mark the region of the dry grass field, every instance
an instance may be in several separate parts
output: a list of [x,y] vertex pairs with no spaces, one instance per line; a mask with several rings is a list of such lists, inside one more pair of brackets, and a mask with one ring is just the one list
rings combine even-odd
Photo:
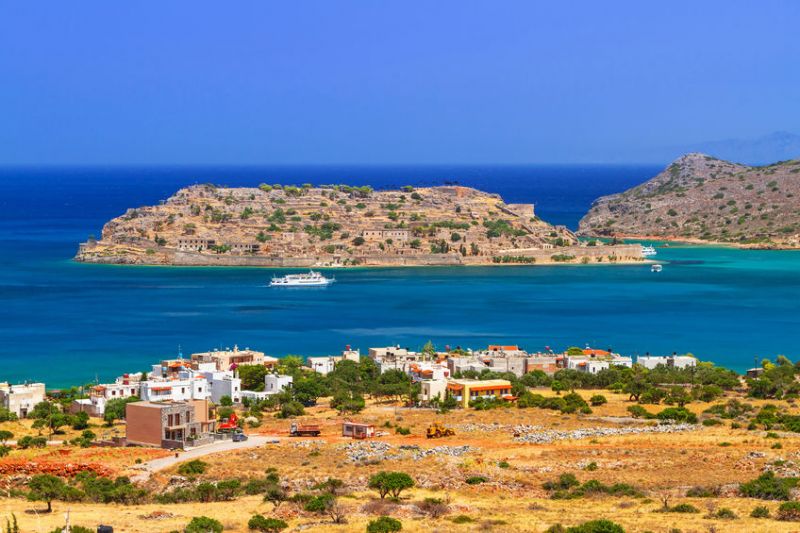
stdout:
[[[731,429],[729,420],[720,425],[670,433],[652,431],[655,422],[627,418],[627,397],[607,391],[580,391],[585,399],[598,392],[610,400],[589,415],[568,415],[541,409],[456,410],[446,414],[372,403],[354,419],[375,424],[386,435],[366,441],[353,441],[340,436],[341,417],[325,403],[309,410],[304,420],[322,425],[323,433],[319,438],[287,438],[288,421],[270,418],[252,432],[280,436],[277,443],[203,457],[209,465],[201,480],[261,478],[269,467],[276,469],[290,493],[310,491],[312,486],[331,477],[344,480],[348,494],[339,498],[346,511],[347,524],[333,525],[329,519],[301,511],[298,505],[286,501],[276,509],[258,496],[243,496],[231,502],[133,505],[129,506],[55,502],[52,515],[32,514],[28,511],[44,506],[15,497],[0,500],[0,526],[13,511],[25,531],[48,532],[63,521],[63,512],[69,507],[73,523],[89,526],[107,522],[122,532],[167,532],[182,529],[193,516],[205,515],[219,519],[229,531],[246,531],[248,518],[255,513],[282,518],[289,523],[291,531],[365,531],[367,521],[385,513],[403,521],[403,531],[543,531],[554,524],[570,526],[601,517],[612,520],[632,532],[768,531],[800,531],[800,523],[750,518],[751,510],[764,504],[775,514],[779,503],[736,497],[737,484],[753,479],[770,467],[787,476],[800,468],[800,441],[788,434],[769,439],[763,430]],[[163,456],[166,452],[140,449],[78,448],[63,456],[58,450],[15,452],[6,461],[23,457],[37,460],[102,462],[119,474],[137,473],[136,461]],[[626,483],[641,491],[642,497],[591,496],[555,501],[541,485],[565,473],[574,474],[581,483],[593,478],[605,484]],[[415,479],[417,487],[402,494],[400,502],[380,502],[366,484],[371,475],[382,470],[407,472]],[[569,432],[583,430],[587,436],[533,444],[515,440],[515,426],[537,426],[524,432]],[[162,492],[187,482],[174,467],[154,474],[146,484],[151,491]],[[417,505],[430,496],[449,502],[449,513],[436,519],[423,513]],[[425,438],[425,427],[435,420],[455,429],[455,436],[434,440]],[[691,503],[701,512],[690,514],[658,512],[664,497],[670,504]],[[719,488],[718,498],[686,498],[686,490],[698,486]],[[596,435],[598,429],[611,428],[611,433],[628,428],[644,428],[643,433]],[[737,514],[736,520],[705,517],[723,507]],[[686,407],[699,414],[712,404],[693,403]],[[466,478],[481,476],[487,481],[476,485],[465,484]],[[395,425],[412,430],[410,435],[396,434]],[[452,518],[463,515],[470,518],[456,524]],[[646,406],[655,413],[664,406]]]

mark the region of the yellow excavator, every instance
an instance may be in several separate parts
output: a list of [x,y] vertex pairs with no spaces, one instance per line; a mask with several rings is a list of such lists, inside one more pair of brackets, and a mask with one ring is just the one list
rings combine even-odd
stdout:
[[442,424],[438,422],[433,422],[427,429],[426,434],[427,438],[438,438],[451,436],[455,435],[455,431],[451,428],[447,427]]

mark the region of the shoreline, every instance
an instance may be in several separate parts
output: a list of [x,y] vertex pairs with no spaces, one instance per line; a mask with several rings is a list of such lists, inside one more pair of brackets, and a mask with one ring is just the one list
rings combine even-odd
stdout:
[[467,266],[529,266],[574,265],[586,266],[645,263],[645,259],[641,254],[641,246],[637,244],[626,244],[591,246],[573,246],[549,249],[535,249],[503,250],[492,256],[465,256],[458,254],[373,255],[367,254],[348,257],[321,254],[313,256],[285,257],[271,257],[252,255],[215,255],[177,250],[170,248],[159,248],[150,253],[145,250],[128,247],[121,249],[100,242],[89,246],[83,246],[72,260],[78,263],[153,266],[255,267],[268,268],[324,268],[333,269],[375,267],[389,268],[394,267]]
[[583,238],[602,239],[618,239],[640,241],[659,241],[709,247],[717,247],[732,248],[742,250],[785,251],[796,251],[800,250],[800,244],[795,246],[781,245],[774,243],[772,245],[753,243],[748,243],[744,244],[731,242],[713,241],[696,238],[686,237],[632,234],[617,234],[609,236],[591,235],[579,235]]

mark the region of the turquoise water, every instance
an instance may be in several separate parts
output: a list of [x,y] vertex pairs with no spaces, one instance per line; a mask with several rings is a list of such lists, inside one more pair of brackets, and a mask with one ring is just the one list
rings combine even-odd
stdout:
[[[0,258],[0,380],[38,379],[55,386],[113,377],[121,372],[139,370],[162,357],[175,356],[180,344],[183,354],[237,344],[262,350],[273,355],[335,353],[348,344],[361,348],[394,343],[417,348],[429,339],[439,346],[482,347],[490,343],[519,344],[530,350],[588,344],[629,354],[687,352],[742,371],[759,358],[784,354],[793,359],[800,358],[797,339],[800,331],[800,252],[756,251],[674,245],[658,249],[664,272],[652,274],[648,265],[618,266],[491,267],[334,270],[337,284],[321,289],[269,289],[265,285],[274,270],[235,268],[127,267],[71,263],[75,243],[101,223],[95,216],[77,213],[75,217],[53,217],[35,222],[9,217],[0,224],[0,244],[6,252]],[[574,204],[565,200],[565,210],[576,211]]]

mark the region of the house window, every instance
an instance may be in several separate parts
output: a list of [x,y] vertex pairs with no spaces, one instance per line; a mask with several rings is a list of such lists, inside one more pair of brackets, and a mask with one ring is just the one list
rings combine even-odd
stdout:
[[175,425],[180,425],[180,419],[181,417],[179,413],[177,414],[175,414]]

